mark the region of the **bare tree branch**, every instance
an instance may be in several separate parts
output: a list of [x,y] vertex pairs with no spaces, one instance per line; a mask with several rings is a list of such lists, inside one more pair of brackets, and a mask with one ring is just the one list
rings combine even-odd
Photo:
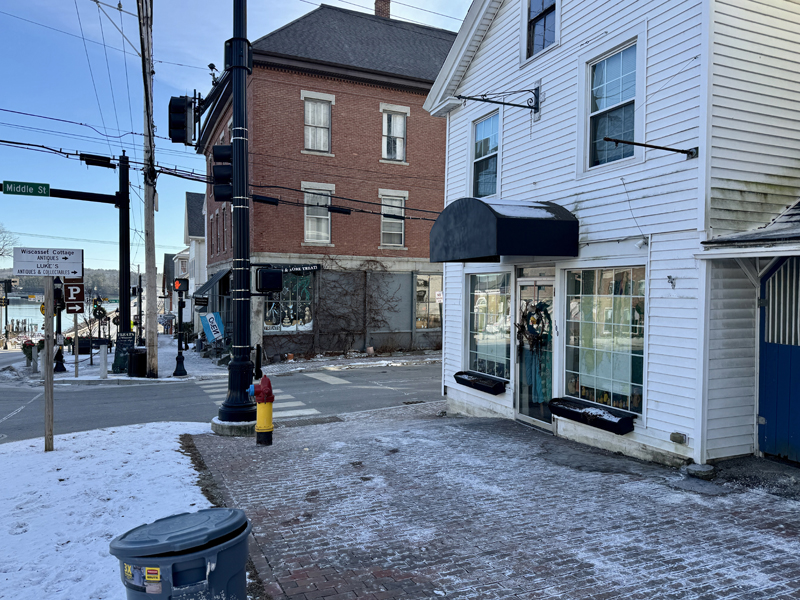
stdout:
[[0,226],[0,258],[12,257],[13,252],[13,247],[19,243],[18,238],[4,227],[1,223]]

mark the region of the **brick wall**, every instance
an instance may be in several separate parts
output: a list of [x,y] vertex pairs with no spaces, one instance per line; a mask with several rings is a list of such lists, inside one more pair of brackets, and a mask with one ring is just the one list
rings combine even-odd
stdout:
[[[379,203],[379,188],[408,191],[406,207],[440,211],[443,207],[445,158],[445,120],[432,117],[422,108],[425,95],[383,87],[256,66],[248,86],[248,123],[250,131],[250,171],[251,193],[278,197],[303,205],[304,199],[302,192],[255,187],[262,184],[300,189],[302,181],[336,185],[335,195]],[[410,258],[428,256],[431,221],[405,220],[405,249],[381,249],[381,217],[377,214],[331,214],[331,247],[304,245],[304,210],[302,206],[254,204],[251,208],[251,252],[268,252]],[[304,155],[304,105],[300,90],[335,95],[335,103],[331,108],[331,156]],[[410,107],[406,136],[406,165],[381,163],[382,120],[381,103]],[[232,258],[229,242],[224,252],[216,243],[217,211],[221,214],[222,204],[210,201],[208,232],[212,232],[210,217],[214,215],[214,254],[208,244],[209,266]],[[332,204],[380,212],[380,206],[353,203],[334,198]],[[220,132],[224,131],[224,143],[228,143],[227,124],[230,114],[228,110],[211,139],[218,143]],[[436,216],[406,210],[406,216]],[[230,211],[228,206],[226,216],[230,236]]]

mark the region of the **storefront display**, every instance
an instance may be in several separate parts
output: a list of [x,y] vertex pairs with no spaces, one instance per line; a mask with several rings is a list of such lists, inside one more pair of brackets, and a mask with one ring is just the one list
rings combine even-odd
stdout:
[[483,274],[470,275],[469,362],[469,370],[508,380],[511,371],[510,364],[511,329],[510,314],[510,281],[511,277],[509,273]]
[[283,287],[281,291],[268,294],[265,301],[264,332],[280,332],[313,331],[313,291],[312,287],[313,279],[313,274],[283,273]]

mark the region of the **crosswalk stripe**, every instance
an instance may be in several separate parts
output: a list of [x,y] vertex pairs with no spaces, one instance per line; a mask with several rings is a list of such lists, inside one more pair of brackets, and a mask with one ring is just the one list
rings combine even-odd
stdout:
[[275,395],[275,400],[284,400],[293,399],[294,397],[293,395],[289,394],[282,394],[278,395]]
[[227,393],[220,393],[218,394],[209,394],[209,397],[212,399],[225,398],[227,395]]
[[274,409],[294,407],[303,406],[306,404],[300,401],[296,401],[294,402],[274,402],[273,407]]
[[304,375],[332,385],[345,384],[350,383],[346,381],[346,380],[336,377],[322,373],[304,373]]
[[313,409],[302,409],[298,410],[278,411],[272,414],[274,418],[288,417],[303,416],[309,415],[320,414],[319,410]]

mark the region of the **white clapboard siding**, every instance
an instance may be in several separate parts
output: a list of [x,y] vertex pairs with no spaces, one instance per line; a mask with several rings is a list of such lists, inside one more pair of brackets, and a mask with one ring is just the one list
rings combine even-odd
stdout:
[[715,0],[713,15],[712,121],[711,186],[709,221],[714,236],[763,226],[800,198],[800,45],[800,4],[793,2],[768,3],[751,0]]
[[454,385],[453,375],[463,369],[462,362],[462,354],[464,342],[463,328],[464,318],[463,308],[464,304],[463,291],[463,267],[461,263],[444,263],[444,280],[443,285],[446,304],[444,318],[443,347],[443,375],[444,385],[449,386]]
[[[689,1],[631,0],[616,3],[611,11],[607,2],[565,0],[561,7],[560,46],[520,68],[521,0],[506,0],[499,9],[458,86],[457,94],[475,96],[483,93],[527,89],[532,81],[542,80],[541,119],[533,121],[529,110],[496,106],[470,101],[450,113],[449,163],[447,177],[448,201],[470,194],[472,128],[474,121],[497,109],[501,114],[499,195],[508,200],[541,200],[559,203],[579,218],[581,241],[588,242],[688,230],[697,226],[699,161],[688,161],[680,154],[648,150],[644,162],[576,178],[576,166],[588,149],[577,148],[578,128],[584,126],[586,115],[579,115],[578,86],[579,67],[578,57],[607,39],[621,34],[647,21],[647,41],[639,51],[647,53],[647,71],[638,78],[645,86],[646,103],[636,109],[645,111],[644,131],[637,132],[637,141],[682,148],[698,146],[700,129],[700,61],[696,59],[702,43],[702,3]],[[506,98],[510,102],[524,102],[525,95]]]
[[755,288],[738,264],[732,260],[712,261],[709,297],[709,309],[707,431],[707,460],[753,453],[755,444],[756,350],[756,332],[757,304]]
[[[692,254],[697,245],[697,230],[654,235],[651,241],[651,257],[648,275],[649,284],[647,378],[647,427],[668,434],[675,431],[692,434],[694,427],[698,370],[697,359],[699,315],[698,270]],[[676,283],[674,289],[667,277],[672,277]]]

